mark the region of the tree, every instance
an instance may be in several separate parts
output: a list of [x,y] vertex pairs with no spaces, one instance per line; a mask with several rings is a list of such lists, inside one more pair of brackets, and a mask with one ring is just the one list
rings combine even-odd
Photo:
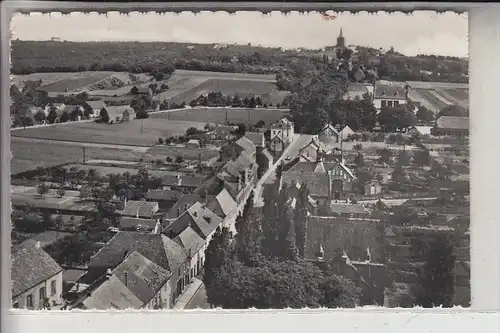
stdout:
[[145,119],[149,118],[149,114],[146,110],[142,109],[138,109],[136,112],[136,119]]
[[93,242],[89,239],[89,237],[82,234],[75,234],[56,241],[56,242],[45,247],[44,250],[57,262],[61,265],[77,265],[86,264],[94,253],[94,249],[92,245]]
[[104,108],[103,108],[100,110],[99,117],[100,122],[107,123],[108,123],[110,119],[107,110]]
[[413,159],[415,164],[416,164],[422,167],[430,165],[431,159],[428,149],[422,149],[420,150],[419,150],[414,153],[414,157]]
[[395,166],[393,171],[391,175],[391,179],[396,183],[400,183],[404,181],[405,177],[405,173],[403,168],[402,168],[401,164],[397,163]]
[[49,187],[47,184],[43,183],[37,186],[37,192],[42,196],[43,196],[48,193],[50,188]]
[[416,115],[417,119],[421,121],[421,123],[428,123],[434,120],[435,118],[434,113],[430,110],[423,106],[420,106],[416,113]]
[[453,306],[454,282],[454,278],[453,271],[455,263],[455,259],[453,245],[449,236],[445,235],[439,235],[431,242],[425,256],[426,259],[420,279],[419,284],[420,288],[416,298],[416,304],[425,308],[429,308],[442,306],[446,308]]
[[378,149],[377,152],[379,156],[379,161],[382,163],[386,163],[386,164],[390,163],[391,160],[393,156],[393,151],[387,148],[380,148],[382,149]]
[[207,299],[210,304],[215,305],[220,305],[221,301],[221,296],[220,292],[223,288],[224,282],[224,274],[229,268],[232,256],[232,245],[231,247],[232,236],[228,228],[224,227],[222,229],[218,227],[209,244],[205,252],[205,257],[203,282],[207,290]]
[[354,145],[353,148],[354,151],[359,154],[361,152],[363,148],[362,144],[358,143]]
[[405,166],[409,165],[410,161],[410,154],[405,150],[403,150],[399,153],[398,158],[398,162],[401,166]]
[[38,123],[43,123],[47,118],[44,111],[43,110],[39,110],[34,116],[34,118],[37,122]]
[[175,159],[175,163],[179,164],[184,162],[184,158],[183,157],[179,155],[179,157],[178,155]]
[[163,143],[164,145],[164,141],[163,138],[158,138],[158,144],[162,145]]
[[51,124],[53,124],[56,120],[58,116],[57,112],[56,112],[55,108],[51,107],[49,112],[47,116],[47,121]]
[[364,165],[364,158],[362,154],[360,153],[358,153],[355,157],[354,162],[358,168],[365,166]]
[[59,122],[63,123],[68,122],[70,118],[68,112],[66,111],[64,111],[61,116]]
[[189,127],[186,131],[186,136],[191,136],[197,134],[199,132],[198,128],[194,127]]
[[63,197],[64,196],[66,192],[63,186],[59,187],[57,190],[57,194],[61,197]]
[[395,107],[391,108],[386,107],[381,110],[377,117],[380,124],[384,130],[384,131],[389,132],[401,131],[416,124],[416,118],[413,112],[409,110],[405,105],[400,105]]

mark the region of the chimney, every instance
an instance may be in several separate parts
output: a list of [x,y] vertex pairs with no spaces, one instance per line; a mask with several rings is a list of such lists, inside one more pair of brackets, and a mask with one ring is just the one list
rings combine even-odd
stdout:
[[185,204],[184,209],[184,211],[187,211],[189,207],[188,204]]
[[181,212],[181,208],[179,206],[177,209],[177,217],[179,217]]
[[128,272],[125,272],[124,275],[124,283],[127,288],[128,286]]
[[160,221],[158,220],[157,220],[154,230],[153,234],[154,233],[155,234],[159,234],[160,229],[161,225]]
[[112,275],[112,271],[109,267],[106,271],[106,273],[105,277],[108,278]]

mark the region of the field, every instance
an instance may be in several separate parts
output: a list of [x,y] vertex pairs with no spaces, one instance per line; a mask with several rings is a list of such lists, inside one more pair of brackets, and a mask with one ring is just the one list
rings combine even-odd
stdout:
[[[26,171],[35,169],[38,167],[48,167],[68,163],[76,163],[83,161],[83,151],[67,144],[52,143],[51,145],[41,142],[19,142],[14,136],[11,141],[11,150],[12,154],[11,167],[11,174],[15,174]],[[123,149],[88,147],[85,150],[85,155],[87,160],[94,159],[110,159],[136,161],[144,155],[130,150]]]
[[227,122],[240,123],[249,123],[254,124],[260,120],[263,120],[266,124],[277,121],[289,113],[287,109],[257,109],[235,108],[197,108],[195,109],[189,109],[171,112],[156,113],[150,115],[150,119],[168,119],[180,121],[190,121],[195,120],[200,122],[223,123]]
[[154,118],[153,117],[143,120],[135,120],[125,123],[108,125],[93,122],[69,124],[64,126],[58,126],[34,128],[12,131],[11,136],[18,137],[53,140],[106,144],[126,145],[135,146],[150,146],[156,143],[159,137],[165,138],[168,136],[177,136],[185,134],[186,129],[190,127],[204,128],[205,123],[188,121],[179,121]]
[[215,92],[220,92],[226,95],[234,95],[238,93],[241,97],[257,95],[261,95],[264,103],[268,104],[271,103],[275,104],[281,103],[288,92],[277,92],[275,76],[273,75],[238,73],[212,72],[176,70],[166,83],[170,89],[154,97],[157,100],[169,100],[176,103],[189,102],[204,93]]
[[[129,73],[125,72],[97,71],[86,71],[84,72],[76,72],[36,73],[25,75],[15,75],[11,76],[11,82],[21,89],[24,81],[33,81],[42,80],[42,88],[49,92],[79,92],[85,90],[110,89],[117,88],[117,85],[133,85],[130,79]],[[147,74],[135,74],[139,82],[145,82],[151,79]],[[129,88],[127,92],[131,90]]]
[[435,113],[439,112],[443,107],[454,104],[462,107],[468,110],[469,104],[469,95],[468,84],[449,83],[439,82],[424,82],[408,81],[408,83],[411,88],[409,94],[411,99],[420,103]]

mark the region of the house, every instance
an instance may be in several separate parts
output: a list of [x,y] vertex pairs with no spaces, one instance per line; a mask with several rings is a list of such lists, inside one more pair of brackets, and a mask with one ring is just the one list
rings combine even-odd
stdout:
[[326,261],[334,260],[344,253],[353,260],[358,261],[365,261],[367,258],[367,253],[369,250],[369,256],[372,262],[380,262],[384,256],[384,225],[380,220],[363,218],[353,218],[334,216],[321,216],[309,215],[306,220],[306,237],[304,253],[304,258],[312,260],[320,259]]
[[180,173],[176,175],[172,174],[165,175],[161,177],[162,181],[162,186],[164,190],[168,190],[180,192],[185,193],[192,193],[205,182],[205,175],[200,175],[185,173]]
[[372,180],[368,182],[367,182],[364,187],[364,194],[367,195],[376,195],[380,194],[382,190],[380,182],[377,180]]
[[202,203],[196,202],[190,207],[180,216],[175,220],[169,223],[164,229],[164,233],[173,239],[188,227],[193,228],[206,242],[208,244],[216,230],[222,223],[222,218],[218,216]]
[[45,116],[46,115],[44,109],[41,107],[40,107],[33,106],[29,108],[29,110],[32,116],[34,117],[36,114],[41,113],[43,112]]
[[326,124],[320,131],[318,135],[318,137],[319,141],[326,145],[335,144],[340,142],[340,134],[338,130],[332,125],[330,124]]
[[70,104],[65,106],[62,112],[64,113],[65,111],[70,117],[76,110],[78,117],[76,120],[81,120],[83,115],[84,110],[83,106],[74,104]]
[[191,227],[187,227],[173,240],[176,242],[190,253],[189,257],[190,261],[190,270],[189,275],[190,279],[198,275],[202,272],[205,259],[205,252],[207,244],[203,238]]
[[165,219],[170,220],[175,220],[181,215],[190,207],[194,204],[198,202],[202,203],[206,201],[201,197],[201,196],[193,194],[188,193],[181,196],[177,202],[174,205],[167,213],[164,217]]
[[87,101],[85,102],[88,109],[91,110],[90,117],[93,118],[98,118],[102,109],[106,109],[107,106],[104,100],[97,100],[93,101]]
[[173,308],[172,291],[170,281],[172,273],[166,269],[156,264],[138,252],[134,251],[117,266],[109,277],[83,301],[83,309],[101,310],[118,309],[116,310],[139,309],[152,309]]
[[172,305],[182,293],[189,282],[188,278],[189,268],[188,254],[184,248],[163,234],[147,233],[131,231],[120,231],[91,258],[88,267],[89,270],[87,275],[91,278],[97,279],[105,274],[108,269],[112,270],[125,260],[128,255],[136,251],[149,260],[164,269],[172,273],[172,276],[169,281],[171,293],[170,297]]
[[271,150],[275,153],[279,153],[283,152],[286,146],[285,142],[283,140],[280,136],[276,136],[270,140],[270,144],[269,145]]
[[374,90],[373,103],[375,108],[379,111],[383,108],[387,107],[391,108],[403,104],[407,104],[407,90],[405,82],[397,82],[382,80],[375,82]]
[[345,200],[352,190],[352,187],[355,177],[351,170],[341,162],[338,161],[330,163],[320,161],[316,162],[299,162],[290,169],[282,174],[282,182],[290,184],[295,183],[305,184],[309,190],[312,198],[324,204],[334,200]]
[[219,179],[223,181],[223,185],[231,195],[236,202],[239,203],[246,199],[255,184],[257,180],[258,166],[254,158],[250,156],[244,151],[243,151],[236,160],[231,160],[227,162],[219,174],[217,175]]
[[413,126],[409,128],[408,133],[412,135],[431,135],[431,132],[433,127],[429,126]]
[[62,305],[63,277],[63,269],[41,247],[40,243],[33,241],[29,241],[12,247],[11,256],[12,264],[11,269],[12,291],[12,300],[13,308],[40,310],[44,308],[50,308]]
[[341,140],[344,140],[349,138],[350,136],[355,134],[356,132],[353,130],[347,125],[345,126],[344,126],[342,130],[339,132]]
[[435,127],[431,131],[432,135],[438,136],[442,136],[446,135],[447,136],[464,137],[469,135],[469,117],[443,116],[437,119]]
[[201,147],[200,142],[198,139],[191,139],[187,142],[186,147],[189,148],[197,149]]
[[319,160],[328,152],[328,148],[321,142],[317,139],[313,137],[310,142],[299,150],[298,156],[300,161],[315,162]]
[[148,201],[158,202],[159,210],[166,211],[170,210],[173,206],[180,198],[183,194],[183,192],[166,189],[159,190],[150,190],[146,193],[145,198]]
[[123,216],[120,220],[118,228],[124,231],[134,231],[153,232],[157,232],[160,223],[159,219],[150,219],[131,217],[127,216]]
[[254,145],[256,147],[265,147],[265,138],[264,133],[254,132],[246,132],[245,135],[245,137],[251,141]]
[[126,122],[133,120],[136,116],[134,109],[129,106],[108,106],[104,109],[108,112],[109,122],[115,123]]
[[292,122],[286,118],[282,118],[281,120],[271,126],[271,130],[270,141],[274,141],[272,140],[276,137],[279,137],[284,144],[286,146],[287,146],[293,141],[295,136],[294,131],[294,126],[293,122]]
[[247,137],[243,136],[235,142],[236,146],[236,152],[237,156],[241,154],[243,151],[250,156],[255,156],[256,152],[256,147],[253,142],[249,139]]
[[238,213],[238,206],[235,200],[231,196],[227,189],[222,189],[220,193],[207,202],[206,207],[211,211],[223,219],[223,226],[229,228],[229,230],[236,234],[235,224]]
[[219,125],[216,127],[210,132],[208,134],[212,140],[221,140],[225,141],[232,140],[236,138],[236,134],[234,134],[234,131],[239,127],[235,126],[231,126]]
[[146,218],[151,219],[159,210],[159,206],[158,202],[154,202],[142,200],[140,201],[126,200],[124,204],[124,209],[120,212],[122,216],[126,216],[140,218]]
[[257,149],[256,160],[258,167],[258,178],[260,179],[264,173],[268,170],[272,168],[273,162],[273,157],[266,148],[262,147],[258,147]]
[[137,87],[139,86],[133,86],[135,87],[131,88],[131,94],[136,95],[140,95],[153,96],[153,92],[151,88],[148,86],[143,86]]

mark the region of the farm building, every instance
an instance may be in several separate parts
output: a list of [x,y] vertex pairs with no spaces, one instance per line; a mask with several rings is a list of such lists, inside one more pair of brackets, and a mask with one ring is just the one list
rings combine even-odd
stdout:
[[461,137],[469,135],[469,117],[461,117],[445,116],[441,116],[436,122],[435,127],[431,131],[432,134],[437,136],[442,135],[454,136]]
[[128,106],[108,106],[104,109],[107,111],[109,117],[109,121],[112,122],[127,122],[131,120],[135,119],[136,115],[134,109]]

